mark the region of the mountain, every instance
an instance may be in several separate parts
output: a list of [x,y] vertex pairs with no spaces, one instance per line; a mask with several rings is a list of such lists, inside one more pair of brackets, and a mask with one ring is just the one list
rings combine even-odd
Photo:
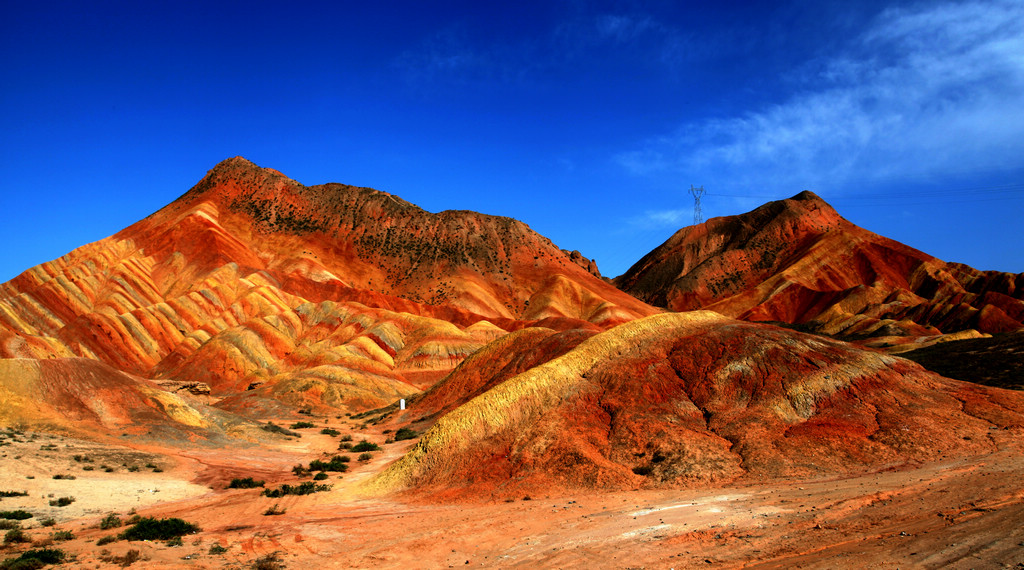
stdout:
[[854,225],[812,192],[805,191],[789,199],[771,202],[745,214],[711,219],[699,225],[683,228],[614,280],[617,286],[647,303],[677,311],[707,309],[748,321],[774,321],[806,325],[811,330],[848,338],[925,336],[974,329],[983,333],[1007,332],[1024,328],[1024,275],[976,270],[962,264],[948,263]]
[[270,402],[360,410],[382,405],[425,389],[488,341],[538,322],[557,329],[604,328],[658,312],[601,279],[592,263],[577,252],[564,252],[517,220],[463,211],[429,213],[391,194],[337,183],[308,187],[236,156],[219,164],[188,192],[161,210],[112,236],[30,269],[0,287],[0,358],[92,359],[124,373],[155,380],[201,383],[232,409],[258,411]]
[[[654,315],[596,333],[571,337],[552,331],[523,331],[496,341],[467,360],[423,399],[455,383],[466,398],[428,429],[413,449],[367,485],[375,491],[413,490],[445,497],[517,498],[525,494],[567,491],[689,487],[850,474],[944,458],[992,452],[994,445],[988,436],[990,429],[1024,427],[1024,394],[974,385],[940,377],[907,360],[842,342],[768,325],[733,320],[709,311]],[[417,401],[408,415],[434,411]]]

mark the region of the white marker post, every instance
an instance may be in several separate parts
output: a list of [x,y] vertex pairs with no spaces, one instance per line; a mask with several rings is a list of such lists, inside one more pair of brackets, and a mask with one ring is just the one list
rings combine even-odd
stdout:
[[406,403],[405,399],[400,399],[400,410],[405,410],[406,408]]

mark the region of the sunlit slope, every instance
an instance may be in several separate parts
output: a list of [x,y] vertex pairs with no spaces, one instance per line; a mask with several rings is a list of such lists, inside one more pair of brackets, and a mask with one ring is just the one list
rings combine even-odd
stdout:
[[163,438],[198,441],[219,440],[225,436],[254,440],[263,436],[256,426],[231,415],[209,407],[183,393],[168,392],[147,381],[115,370],[98,361],[78,358],[61,359],[0,359],[0,425],[17,426],[22,428],[65,432],[94,437],[129,435],[156,440]]
[[[708,311],[649,316],[595,335],[567,352],[504,381],[440,418],[415,447],[368,485],[376,491],[416,489],[445,493],[514,495],[554,488],[613,489],[714,484],[744,478],[751,480],[840,474],[987,450],[989,428],[1024,424],[1024,396],[937,377],[910,361],[775,327],[735,321]],[[467,359],[462,368],[477,364]]]
[[619,287],[650,303],[680,311],[705,308],[746,320],[808,324],[817,331],[849,337],[931,335],[975,329],[984,333],[1008,332],[1024,327],[1024,274],[979,271],[961,264],[948,263],[852,224],[815,194],[805,191],[790,199],[771,202],[745,214],[712,219],[700,225],[683,228],[615,280]]
[[468,212],[429,213],[392,195],[374,190],[336,184],[308,187],[236,157],[220,163],[180,199],[117,234],[30,269],[0,287],[0,358],[89,358],[141,377],[205,382],[217,397],[246,393],[295,403],[360,409],[382,405],[431,385],[475,350],[502,334],[543,320],[547,327],[610,326],[658,311],[600,280],[592,264],[577,253],[564,252],[517,220]]

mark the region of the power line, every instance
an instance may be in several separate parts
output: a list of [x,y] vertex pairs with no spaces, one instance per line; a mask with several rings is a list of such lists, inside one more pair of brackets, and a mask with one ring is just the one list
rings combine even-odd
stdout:
[[[827,197],[829,202],[835,202],[856,201],[861,206],[865,200],[876,200],[878,205],[890,204],[896,202],[909,205],[908,200],[935,198],[942,198],[948,202],[967,202],[1013,200],[1024,198],[1024,182],[1004,185],[956,188],[948,188],[918,191],[893,191],[882,194],[847,194]],[[770,200],[776,200],[788,198],[788,196],[781,198],[777,195],[745,193],[741,194],[730,193],[708,192],[709,196]],[[950,200],[946,198],[960,196],[962,200]],[[973,191],[974,195],[964,196]]]

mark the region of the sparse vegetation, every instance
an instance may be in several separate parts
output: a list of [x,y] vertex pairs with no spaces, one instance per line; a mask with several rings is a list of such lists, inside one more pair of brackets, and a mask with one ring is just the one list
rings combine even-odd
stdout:
[[254,563],[253,570],[280,570],[284,568],[283,564],[280,561],[276,554],[269,554],[257,559]]
[[352,452],[361,452],[376,451],[380,450],[379,445],[375,444],[363,439],[358,443],[354,445],[351,449]]
[[340,431],[337,430],[332,428],[323,428],[320,432],[321,434],[328,435],[334,437],[340,435]]
[[65,560],[66,554],[60,549],[43,548],[26,551],[16,558],[10,558],[0,563],[0,569],[7,570],[23,570],[36,569],[51,564],[60,564]]
[[15,520],[0,519],[0,530],[8,530],[16,528],[20,528],[20,522]]
[[344,472],[348,470],[347,459],[340,456],[334,456],[329,461],[315,460],[310,462],[308,470],[311,471],[325,471]]
[[183,546],[183,539],[179,536],[167,540],[165,544],[170,547],[176,547]]
[[200,528],[179,518],[158,519],[150,517],[140,519],[120,534],[119,538],[127,540],[167,540],[185,535],[200,532]]
[[212,544],[208,550],[208,554],[213,555],[222,555],[228,551],[229,549],[217,543]]
[[122,567],[130,566],[141,559],[141,552],[137,549],[130,549],[123,555],[119,556],[110,554],[106,554],[100,557],[101,560],[105,562],[118,565]]
[[66,530],[56,530],[51,535],[51,539],[54,541],[62,541],[73,540],[75,537],[72,531]]
[[307,481],[297,485],[282,484],[278,489],[266,489],[260,494],[272,498],[279,498],[288,495],[306,495],[315,493],[329,491],[332,485],[326,484],[317,484],[311,481]]
[[106,530],[119,527],[123,524],[120,518],[116,513],[108,513],[100,522],[99,529]]
[[286,510],[279,507],[276,503],[264,511],[263,516],[272,516],[284,514]]
[[301,421],[293,423],[290,427],[292,429],[301,429],[312,428],[316,427],[314,423],[307,421]]
[[366,462],[372,459],[373,455],[371,453],[365,452],[359,455],[357,459],[362,462]]
[[0,491],[0,498],[11,497],[28,496],[28,493],[23,491]]
[[243,478],[233,478],[227,488],[232,489],[247,489],[260,487],[264,487],[266,481],[260,480],[255,480],[251,477],[247,477]]
[[55,519],[51,518],[47,518],[39,521],[39,524],[43,527],[49,527],[57,525]]
[[297,437],[301,437],[301,434],[298,433],[277,425],[272,422],[268,422],[268,423],[261,426],[262,430],[287,436]]
[[64,507],[69,505],[73,503],[76,499],[71,496],[63,496],[49,501],[49,505],[57,507]]
[[393,438],[395,441],[399,441],[417,438],[418,436],[417,432],[407,427],[402,427],[396,431]]
[[20,510],[8,511],[0,511],[0,519],[15,520],[25,520],[33,517],[33,514],[27,511],[19,509]]
[[101,538],[95,543],[99,546],[102,546],[116,541],[117,537],[114,535],[109,535]]
[[21,528],[12,528],[5,533],[4,544],[26,543],[30,542],[30,538],[24,532]]

